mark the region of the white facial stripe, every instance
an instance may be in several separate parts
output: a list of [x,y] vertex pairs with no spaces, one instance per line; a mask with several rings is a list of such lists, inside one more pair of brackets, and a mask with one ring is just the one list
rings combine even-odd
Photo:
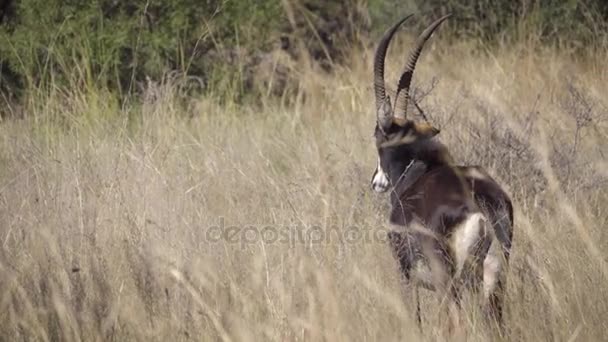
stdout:
[[384,192],[388,190],[389,184],[389,180],[385,172],[381,167],[380,158],[378,158],[377,167],[372,180],[372,187],[374,191],[379,192]]

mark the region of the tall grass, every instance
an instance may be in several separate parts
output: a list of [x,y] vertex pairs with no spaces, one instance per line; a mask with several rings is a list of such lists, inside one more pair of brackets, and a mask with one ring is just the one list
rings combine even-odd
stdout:
[[[179,77],[145,84],[142,104],[123,106],[95,87],[60,87],[42,92],[25,106],[24,119],[0,122],[0,335],[4,340],[433,340],[443,338],[437,298],[423,291],[424,326],[421,333],[412,318],[412,305],[402,290],[397,265],[382,237],[387,228],[387,199],[369,191],[369,181],[376,159],[371,137],[374,120],[371,84],[371,50],[363,49],[330,76],[303,63],[291,66],[298,79],[296,100],[288,103],[265,98],[259,108],[218,103],[213,95],[183,99]],[[416,74],[417,97],[433,123],[443,129],[439,138],[449,146],[458,162],[482,165],[503,184],[515,201],[515,238],[506,305],[507,340],[541,341],[545,340],[598,341],[606,339],[608,308],[606,214],[606,168],[608,101],[604,95],[607,76],[602,62],[608,54],[584,61],[552,49],[531,51],[525,44],[481,54],[464,42],[446,47],[430,43]],[[465,322],[470,341],[486,341],[491,336],[473,306],[469,306]],[[390,52],[389,76],[395,84],[406,45],[398,41]]]

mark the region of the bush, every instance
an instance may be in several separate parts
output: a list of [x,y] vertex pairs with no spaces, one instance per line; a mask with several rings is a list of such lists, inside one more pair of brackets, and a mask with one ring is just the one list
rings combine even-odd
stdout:
[[450,22],[452,37],[476,39],[485,44],[518,42],[531,37],[537,38],[540,43],[580,49],[585,49],[591,46],[605,46],[608,41],[608,3],[603,0],[590,0],[574,1],[552,0],[496,1],[484,0],[480,1],[458,0],[441,1],[437,0],[369,0],[370,14],[374,23],[383,23],[375,26],[378,30],[407,13],[422,13],[423,20],[411,20],[416,23],[420,31],[431,19],[447,13],[454,13],[455,17]]
[[9,15],[5,15],[0,33],[0,60],[2,64],[2,85],[14,92],[26,86],[40,87],[50,84],[75,86],[88,83],[112,89],[122,95],[130,93],[134,88],[134,81],[143,81],[148,77],[159,80],[168,71],[176,70],[208,78],[208,64],[214,62],[203,57],[220,45],[249,44],[259,45],[261,40],[277,27],[280,4],[274,0],[259,1],[255,0],[233,1],[208,0],[203,2],[192,0],[177,0],[173,1],[153,0],[146,2],[132,0],[120,1],[102,0],[86,1],[38,0],[22,0],[11,3]]
[[[582,50],[590,46],[606,46],[608,34],[608,3],[598,0],[570,1],[549,0],[501,1],[429,0],[349,0],[339,1],[307,0],[207,0],[203,1],[189,0],[120,0],[63,1],[59,0],[5,0],[0,7],[0,88],[2,103],[20,101],[33,90],[46,92],[50,89],[73,88],[103,89],[123,100],[132,98],[148,80],[160,81],[169,73],[182,75],[184,79],[197,79],[196,90],[201,88],[232,100],[242,100],[247,93],[256,99],[253,71],[274,50],[285,50],[291,58],[298,59],[303,52],[328,72],[356,45],[368,39],[359,39],[370,32],[376,37],[392,22],[407,13],[419,13],[410,24],[418,30],[443,13],[452,12],[456,14],[441,36],[447,39],[475,39],[483,44],[512,43],[534,37],[534,43],[552,44]],[[282,95],[288,82],[283,79],[272,84],[281,88],[271,93]],[[288,74],[288,68],[283,67],[282,74]]]
[[362,21],[362,16],[353,16],[357,8],[354,0],[331,3],[318,0],[292,1],[288,7],[280,0],[249,0],[235,1],[213,0],[135,1],[96,0],[90,1],[34,0],[7,1],[0,11],[1,22],[0,35],[0,64],[2,69],[0,88],[10,97],[20,97],[25,89],[45,89],[51,87],[103,87],[123,98],[131,96],[148,79],[158,81],[171,71],[198,78],[207,89],[237,97],[250,90],[251,84],[248,74],[243,68],[259,62],[261,54],[279,48],[287,50],[293,55],[297,55],[296,42],[302,42],[309,55],[329,69],[332,62],[339,60],[342,50],[356,35],[354,22]]

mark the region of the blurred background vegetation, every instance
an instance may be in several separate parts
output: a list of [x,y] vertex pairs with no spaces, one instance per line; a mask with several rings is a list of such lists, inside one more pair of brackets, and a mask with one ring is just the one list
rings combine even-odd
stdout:
[[407,13],[418,13],[409,25],[419,29],[441,13],[452,12],[456,15],[441,35],[453,40],[466,38],[482,51],[498,44],[504,45],[530,40],[537,46],[550,46],[577,53],[607,46],[608,1],[600,0],[565,1],[561,0],[478,1],[458,0],[349,0],[335,1],[313,0],[87,0],[5,0],[0,7],[0,90],[3,104],[25,102],[29,95],[63,87],[95,88],[111,94],[120,103],[138,99],[146,82],[159,81],[171,74],[184,81],[184,89],[189,93],[213,92],[225,99],[240,101],[255,97],[254,73],[257,67],[271,64],[272,72],[284,76],[272,85],[272,94],[286,95],[288,67],[277,64],[273,54],[279,52],[291,58],[307,58],[310,63],[329,73],[355,46],[372,46],[373,42],[390,23]]

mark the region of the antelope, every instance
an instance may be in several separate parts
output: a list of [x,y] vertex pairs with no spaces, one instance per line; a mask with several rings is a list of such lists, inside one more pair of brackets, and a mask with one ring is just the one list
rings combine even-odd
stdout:
[[[513,210],[510,198],[497,182],[480,166],[456,165],[446,146],[435,138],[440,131],[427,122],[415,121],[407,118],[408,103],[411,99],[410,87],[415,67],[424,45],[438,27],[452,15],[448,14],[436,20],[421,33],[409,55],[397,86],[394,106],[385,91],[384,68],[385,58],[389,44],[396,31],[411,15],[400,20],[385,32],[376,49],[374,57],[374,87],[376,106],[376,125],[374,133],[378,157],[377,165],[371,181],[372,190],[380,193],[390,191],[391,210],[389,220],[393,228],[388,235],[389,244],[399,264],[405,283],[414,285],[415,290],[421,287],[445,295],[451,326],[458,323],[458,315],[462,290],[468,288],[478,293],[483,289],[484,312],[502,331],[504,290],[513,232]],[[418,324],[421,324],[419,299],[416,307]]]

